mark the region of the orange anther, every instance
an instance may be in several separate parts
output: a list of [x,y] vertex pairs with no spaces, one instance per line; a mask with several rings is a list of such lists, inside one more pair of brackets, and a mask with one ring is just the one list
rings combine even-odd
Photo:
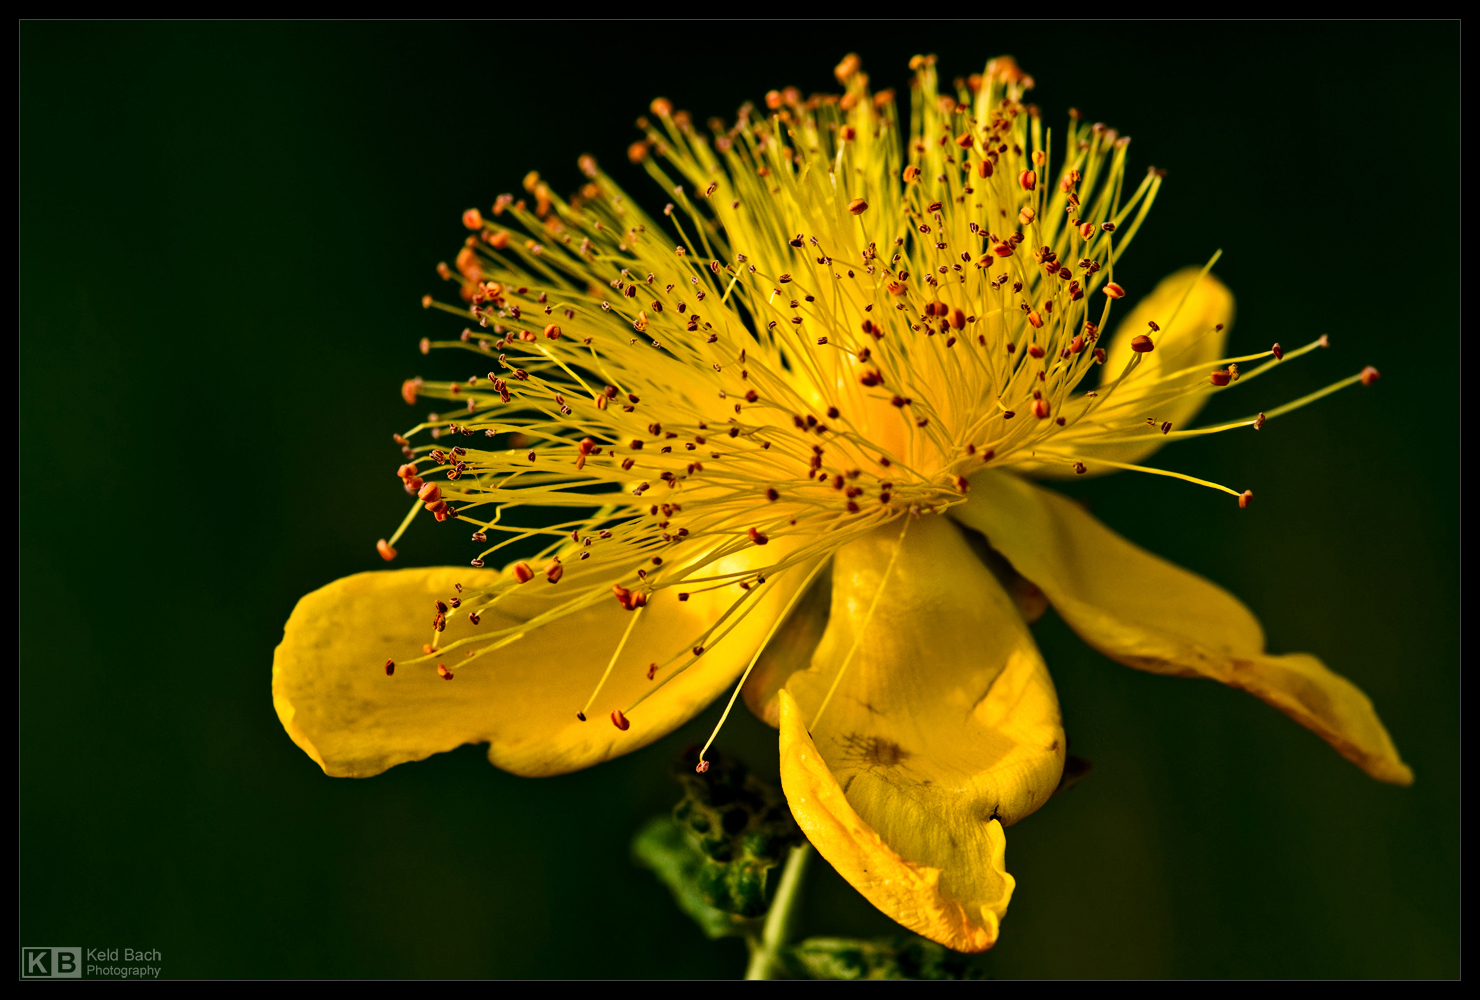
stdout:
[[906,183],[914,182],[920,175],[920,170],[917,166],[909,165],[904,168],[903,173],[903,181]]
[[424,337],[419,340],[419,349],[421,354],[425,355],[429,354],[431,344],[429,338]]
[[1034,210],[1030,207],[1024,207],[1019,213],[1018,217],[1021,224],[1025,226],[1031,224],[1036,214]]
[[1215,370],[1210,375],[1210,381],[1213,386],[1227,386],[1231,380],[1231,374],[1226,370]]
[[1027,319],[1032,326],[1036,328],[1041,328],[1043,325],[1043,321],[1038,312],[1035,310],[1029,312],[1027,315]]
[[856,137],[856,129],[850,125],[844,126],[840,129],[840,138],[844,141],[853,141]]
[[463,224],[470,230],[476,230],[481,228],[483,224],[483,219],[480,211],[476,208],[469,208],[463,213],[462,218]]
[[751,541],[758,545],[764,545],[768,543],[769,537],[762,533],[752,526],[747,533]]
[[650,105],[650,109],[652,113],[662,118],[666,118],[671,116],[673,111],[673,106],[671,102],[665,98],[659,97],[653,100]]
[[619,602],[626,610],[633,611],[645,605],[647,600],[647,595],[639,591],[633,591],[618,584],[613,584],[612,590]]
[[620,730],[625,731],[629,729],[630,725],[629,721],[620,710],[614,710],[611,714],[611,720],[614,726]]
[[560,338],[561,334],[561,328],[556,324],[553,323],[546,326],[543,331],[545,338],[554,340]]
[[439,500],[441,496],[441,492],[439,486],[433,483],[426,483],[418,492],[418,498],[429,505]]
[[953,329],[960,330],[964,328],[966,321],[966,315],[961,309],[957,308],[951,311],[950,324]]
[[412,478],[416,478],[418,471],[414,464],[403,464],[398,469],[396,475],[404,480],[408,480]]
[[992,163],[988,159],[983,159],[977,163],[976,171],[979,177],[983,179],[992,176],[993,170]]
[[992,251],[996,256],[1003,257],[1010,256],[1014,251],[1013,245],[1005,242],[996,244],[992,247]]
[[1036,183],[1036,173],[1031,170],[1025,170],[1020,173],[1019,180],[1021,187],[1025,190],[1030,191],[1034,190]]
[[1095,233],[1096,227],[1094,223],[1090,222],[1085,222],[1079,228],[1079,232],[1083,240],[1087,241],[1091,239]]
[[1246,508],[1249,506],[1253,499],[1253,494],[1251,490],[1246,490],[1241,494],[1239,496],[1238,501],[1241,509]]
[[513,574],[517,582],[520,584],[527,582],[533,578],[534,574],[530,567],[526,563],[521,561],[516,563],[513,568]]
[[1154,350],[1154,344],[1149,336],[1143,334],[1135,337],[1131,343],[1131,348],[1133,352],[1140,353],[1147,353]]
[[1361,381],[1364,386],[1369,386],[1380,378],[1380,372],[1374,367],[1369,365],[1364,368],[1361,373]]
[[382,559],[388,562],[394,559],[398,552],[383,539],[379,539],[376,544],[376,548]]
[[1109,282],[1104,289],[1104,294],[1113,299],[1119,299],[1125,296],[1125,291],[1123,287],[1113,282]]
[[443,664],[439,663],[437,668],[439,676],[440,676],[445,680],[451,680],[454,676],[452,672]]
[[858,71],[861,67],[861,58],[855,53],[848,53],[835,68],[834,72],[839,83],[847,83]]
[[1047,399],[1041,397],[1033,400],[1031,407],[1032,412],[1034,416],[1040,419],[1047,419],[1051,414],[1051,410],[1050,405]]
[[766,104],[769,109],[773,110],[780,109],[782,102],[782,95],[780,91],[774,89],[767,92],[764,99]]
[[848,211],[855,216],[860,215],[869,208],[868,204],[863,198],[855,198],[848,204]]
[[556,560],[546,567],[545,573],[549,583],[553,584],[558,583],[563,574],[563,565]]
[[455,259],[458,272],[471,281],[478,281],[481,277],[481,271],[475,251],[470,247],[464,246],[458,253]]
[[958,146],[963,149],[970,149],[975,141],[969,132],[957,137],[955,141]]
[[629,161],[635,164],[640,163],[647,157],[649,147],[646,141],[640,140],[631,144],[628,149],[628,153]]
[[423,309],[430,308],[433,302],[433,299],[431,295],[427,294],[422,297],[421,302]]

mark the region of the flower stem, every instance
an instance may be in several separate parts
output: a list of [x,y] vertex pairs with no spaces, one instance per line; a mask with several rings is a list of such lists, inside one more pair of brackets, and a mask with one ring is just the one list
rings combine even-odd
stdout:
[[811,844],[805,843],[791,849],[786,862],[759,941],[751,940],[751,956],[745,979],[750,980],[771,980],[776,965],[777,954],[788,936],[800,895],[799,891],[811,853]]

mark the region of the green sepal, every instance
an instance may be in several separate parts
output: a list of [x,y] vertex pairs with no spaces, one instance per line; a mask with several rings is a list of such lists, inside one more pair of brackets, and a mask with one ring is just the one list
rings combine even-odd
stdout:
[[705,773],[696,772],[697,753],[691,749],[675,766],[675,776],[684,789],[684,796],[674,809],[673,820],[686,830],[705,859],[697,874],[698,890],[708,906],[747,918],[761,917],[767,910],[766,886],[768,871],[783,861],[790,848],[801,843],[803,838],[780,791],[752,776],[741,762],[711,753]]
[[658,816],[649,821],[637,834],[632,845],[633,857],[637,863],[651,870],[668,887],[680,909],[697,923],[708,937],[742,936],[755,933],[759,923],[715,908],[707,903],[700,888],[702,871],[713,865],[698,849],[685,829],[668,816]]
[[810,938],[780,950],[779,962],[792,978],[818,980],[957,980],[982,978],[981,970],[973,966],[966,957],[919,936],[900,936],[868,940],[841,938]]

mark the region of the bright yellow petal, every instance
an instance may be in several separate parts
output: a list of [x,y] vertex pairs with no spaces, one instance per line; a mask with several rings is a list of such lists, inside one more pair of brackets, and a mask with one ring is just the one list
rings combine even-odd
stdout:
[[[1014,884],[1003,868],[1003,827],[1042,806],[1058,784],[1065,756],[1057,697],[1040,655],[1010,598],[949,519],[929,514],[911,522],[891,571],[901,522],[895,522],[843,547],[834,555],[832,603],[827,628],[808,669],[792,675],[780,700],[782,782],[795,816],[821,854],[877,907],[912,930],[955,949],[978,952],[992,945]],[[819,722],[812,723],[846,660],[847,666]]]
[[[1138,335],[1151,334],[1156,350],[1143,354],[1139,365],[1102,405],[1096,415],[1142,426],[1147,418],[1185,430],[1209,398],[1203,393],[1164,401],[1156,397],[1167,390],[1156,379],[1192,366],[1206,365],[1210,373],[1216,361],[1224,357],[1235,310],[1231,291],[1211,273],[1197,281],[1201,267],[1188,267],[1166,277],[1126,314],[1105,346],[1107,357],[1102,369],[1100,393],[1116,381],[1134,355],[1130,342]],[[1088,460],[1098,458],[1137,465],[1161,447],[1160,439],[1097,444],[1087,424],[1080,434],[1073,429],[1056,440],[1086,459],[1091,475],[1115,470]],[[1066,461],[1023,467],[1022,471],[1046,478],[1067,478],[1075,475]],[[1161,331],[1153,333],[1148,322],[1155,322]]]
[[1401,785],[1413,780],[1368,699],[1359,689],[1307,654],[1266,655],[1262,628],[1249,610],[1236,598],[1204,579],[1143,550],[1116,534],[1072,501],[1006,473],[986,472],[974,477],[966,504],[951,509],[956,518],[985,534],[992,545],[1044,591],[1060,615],[1087,643],[1119,662],[1156,673],[1210,678],[1256,695],[1315,732],[1374,778]]
[[[288,622],[272,668],[274,704],[288,734],[330,775],[363,777],[467,743],[488,742],[491,762],[514,773],[541,777],[576,770],[647,745],[688,720],[737,679],[806,570],[801,566],[766,584],[772,591],[754,598],[755,607],[725,639],[709,647],[695,663],[630,713],[630,729],[621,732],[609,719],[612,709],[624,709],[663,680],[648,681],[648,667],[692,646],[697,638],[742,592],[734,586],[680,600],[673,590],[660,591],[644,609],[586,723],[576,719],[633,619],[614,598],[538,627],[505,648],[459,667],[460,649],[441,660],[455,673],[451,681],[440,678],[433,664],[407,664],[430,638],[433,600],[453,597],[455,581],[467,587],[488,586],[499,573],[450,567],[364,573],[341,579],[301,599]],[[472,625],[455,611],[441,643],[518,624],[548,610],[562,595],[538,576]],[[756,549],[715,564],[715,572],[739,571],[762,557]],[[386,658],[402,664],[391,677],[383,671]]]

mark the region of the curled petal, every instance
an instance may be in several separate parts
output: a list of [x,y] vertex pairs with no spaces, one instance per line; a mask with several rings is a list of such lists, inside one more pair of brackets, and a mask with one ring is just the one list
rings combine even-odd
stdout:
[[1064,765],[1063,735],[1056,696],[1041,657],[1011,599],[948,518],[932,515],[911,522],[901,545],[897,521],[841,548],[834,556],[832,597],[828,625],[807,669],[792,674],[777,701],[781,733],[783,785],[794,813],[820,853],[875,905],[906,927],[955,949],[979,952],[994,942],[1014,884],[1003,867],[1004,827],[1037,809],[1055,791]]
[[920,934],[959,951],[978,952],[990,948],[997,939],[1000,923],[1015,887],[1015,880],[1005,867],[1005,833],[998,819],[987,820],[972,844],[982,851],[975,860],[977,912],[941,892],[941,869],[910,862],[900,855],[858,814],[802,724],[802,713],[787,690],[778,691],[782,777],[785,791],[802,831],[839,873],[886,915]]
[[1364,693],[1308,654],[1268,655],[1259,623],[1241,602],[1214,584],[1129,543],[1070,500],[1006,473],[986,472],[974,478],[967,503],[952,509],[953,516],[982,533],[1020,572],[1040,587],[1066,622],[1090,645],[1125,665],[1157,673],[1210,678],[1254,694],[1321,736],[1375,779],[1398,784],[1411,784],[1412,776]]

